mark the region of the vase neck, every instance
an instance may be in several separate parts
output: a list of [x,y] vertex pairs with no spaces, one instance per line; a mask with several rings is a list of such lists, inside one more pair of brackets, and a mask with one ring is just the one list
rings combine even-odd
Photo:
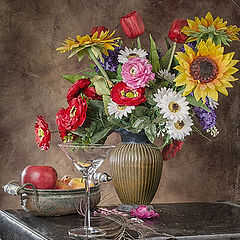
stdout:
[[147,137],[144,131],[143,130],[138,133],[133,133],[128,131],[124,129],[117,129],[116,132],[120,134],[121,138],[123,143],[140,143],[138,144],[142,143],[149,144],[151,143]]

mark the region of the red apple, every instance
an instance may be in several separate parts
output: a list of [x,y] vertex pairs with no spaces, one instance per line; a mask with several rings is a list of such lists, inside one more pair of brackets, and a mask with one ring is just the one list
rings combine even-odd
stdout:
[[30,165],[30,166],[25,167],[21,175],[21,179],[22,185],[29,183],[33,184],[37,189],[55,189],[56,185],[57,177],[57,173],[55,169],[53,167],[49,166],[34,166]]

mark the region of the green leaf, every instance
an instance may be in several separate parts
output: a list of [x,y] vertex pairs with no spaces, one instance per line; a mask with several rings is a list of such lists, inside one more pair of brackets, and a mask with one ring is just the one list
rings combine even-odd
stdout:
[[62,75],[62,77],[72,83],[75,83],[77,80],[86,78],[86,76],[81,75],[77,75],[76,74],[72,75]]
[[93,72],[83,72],[84,75],[89,78],[94,78],[97,74],[95,71]]
[[95,75],[93,79],[92,77],[92,82],[95,87],[96,91],[97,94],[100,95],[110,95],[110,89],[108,88],[106,79],[104,77],[96,75],[96,77]]
[[148,113],[150,109],[144,106],[138,106],[135,108],[134,115],[138,117],[146,116]]
[[167,49],[170,49],[171,47],[171,46],[167,38],[168,37],[165,37],[166,45],[167,45]]
[[84,57],[86,52],[85,51],[84,49],[83,51],[80,51],[77,55],[79,63],[83,58]]
[[136,120],[133,124],[132,127],[138,130],[139,131],[145,127],[147,123],[148,124],[152,122],[151,121],[149,117],[147,116],[143,116],[145,117],[141,117]]
[[95,133],[92,137],[91,139],[91,143],[94,144],[98,142],[102,139],[107,136],[107,135],[112,129],[112,127],[109,127],[105,128],[99,132]]
[[119,64],[117,70],[117,77],[120,81],[121,80],[123,79],[121,74],[122,70],[122,65]]
[[137,38],[137,48],[140,49],[141,49],[141,43],[139,35]]
[[151,123],[152,124],[147,124],[145,127],[145,133],[149,140],[153,143],[155,139],[157,136],[157,129],[155,124]]
[[[75,55],[76,54],[84,49],[86,47],[78,47],[80,48],[76,48],[73,50],[72,51],[68,57],[68,59]],[[84,52],[85,54],[85,51]]]
[[110,95],[102,95],[103,99],[104,108],[106,115],[109,115],[108,110],[107,108],[109,103],[111,100],[111,99]]
[[145,96],[147,100],[148,103],[152,105],[156,105],[156,102],[152,99],[154,98],[153,94],[156,93],[156,89],[145,88]]
[[150,33],[149,37],[150,35],[150,41],[151,45],[150,50],[150,56],[149,58],[152,65],[152,71],[156,73],[160,70],[159,56],[158,55],[156,45]]
[[198,107],[199,107],[209,112],[211,112],[211,110],[204,104],[203,104],[201,100],[197,101],[194,96],[186,96],[186,100],[192,105]]
[[166,53],[160,61],[161,69],[167,69],[171,54],[173,47],[171,47]]

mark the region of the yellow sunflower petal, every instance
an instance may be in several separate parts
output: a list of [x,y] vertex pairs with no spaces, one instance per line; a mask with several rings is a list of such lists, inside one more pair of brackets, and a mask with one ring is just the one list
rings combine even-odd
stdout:
[[197,86],[194,90],[194,95],[197,101],[199,101],[201,97],[201,90],[199,90],[198,84]]
[[213,21],[213,18],[211,13],[209,12],[208,12],[205,17],[206,20],[209,26],[212,25]]
[[196,83],[195,83],[192,81],[187,83],[183,93],[183,96],[186,96],[191,93],[193,89],[196,85]]
[[217,87],[217,90],[221,93],[227,96],[228,96],[228,92],[225,87],[221,86],[222,87]]
[[214,90],[210,88],[207,88],[207,95],[215,101],[218,101],[218,94],[217,90]]
[[176,81],[176,86],[180,86],[185,85],[188,81],[188,76],[184,73],[182,73],[178,75],[174,80],[175,83]]

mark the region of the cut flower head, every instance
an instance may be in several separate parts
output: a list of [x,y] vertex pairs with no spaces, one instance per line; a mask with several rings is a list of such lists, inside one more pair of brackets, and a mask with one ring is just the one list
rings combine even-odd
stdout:
[[176,58],[180,65],[175,67],[180,73],[174,81],[176,82],[176,86],[185,86],[183,96],[189,95],[194,90],[194,96],[198,102],[201,98],[205,104],[206,96],[207,96],[216,101],[218,101],[218,92],[228,95],[226,88],[233,86],[230,82],[238,80],[231,75],[239,70],[233,66],[239,61],[237,60],[233,60],[234,53],[223,54],[225,48],[220,45],[216,46],[210,38],[205,42],[201,41],[198,47],[198,52],[196,53],[193,49],[186,45],[184,47],[186,51],[185,53],[179,52],[177,53]]
[[201,39],[205,41],[209,38],[213,39],[213,40],[216,44],[220,44],[221,42],[226,45],[230,45],[227,43],[233,40],[238,40],[239,42],[239,37],[238,37],[240,29],[235,25],[233,25],[227,26],[227,21],[224,21],[222,18],[218,17],[214,20],[211,13],[209,11],[204,18],[201,18],[201,20],[197,17],[195,17],[195,21],[187,19],[188,25],[189,26],[184,26],[181,31],[189,37],[187,41],[196,41],[196,39],[199,43]]

